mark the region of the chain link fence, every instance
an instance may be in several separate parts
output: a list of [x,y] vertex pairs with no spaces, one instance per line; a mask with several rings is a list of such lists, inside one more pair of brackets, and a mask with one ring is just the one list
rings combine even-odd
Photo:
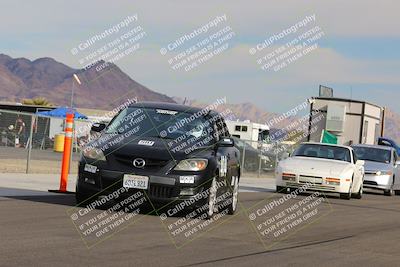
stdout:
[[[29,113],[0,110],[0,172],[27,173],[59,173],[61,168],[64,134],[64,119],[39,116]],[[80,155],[79,142],[82,137],[75,134],[70,173],[77,173],[76,165]],[[76,124],[82,123],[78,120]],[[89,123],[87,120],[82,122]]]
[[234,138],[236,146],[240,152],[241,158],[240,156],[241,164],[242,176],[249,177],[257,177],[261,178],[270,177],[274,175],[275,168],[278,162],[289,155],[293,150],[293,144],[279,143],[269,143],[256,141],[246,140]]

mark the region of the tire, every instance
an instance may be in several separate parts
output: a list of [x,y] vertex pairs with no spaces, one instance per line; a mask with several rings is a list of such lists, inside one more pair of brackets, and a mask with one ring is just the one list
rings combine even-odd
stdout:
[[216,204],[217,196],[217,187],[216,178],[214,177],[211,183],[209,190],[209,195],[207,199],[207,203],[208,207],[206,211],[205,212],[207,216],[205,217],[208,219],[212,218],[214,214],[215,210],[217,206]]
[[349,193],[340,193],[340,199],[350,200],[351,198],[351,194]]
[[75,197],[76,201],[76,205],[80,207],[83,207],[87,205],[90,201],[87,200],[91,197],[91,195],[87,193],[82,191],[77,188],[76,191]]
[[392,185],[392,188],[388,190],[384,190],[384,194],[385,196],[389,196],[389,197],[393,196],[395,192],[394,193],[393,187]]
[[276,192],[279,193],[288,194],[288,188],[286,187],[280,186],[276,186]]
[[352,181],[350,185],[349,192],[347,193],[340,193],[340,199],[350,200],[352,196],[352,192],[350,191],[352,191],[353,179],[352,180]]
[[400,195],[400,190],[395,190],[395,195]]
[[237,205],[239,196],[239,178],[237,175],[235,178],[234,187],[233,185],[231,192],[232,190],[231,204],[229,205],[228,212],[229,215],[234,215],[237,209]]
[[395,194],[394,189],[394,177],[391,185],[391,188],[387,190],[384,190],[384,195],[387,196],[391,197],[392,196]]
[[353,194],[353,195],[352,197],[356,199],[362,199],[363,191],[363,184],[361,184],[360,188],[358,192],[358,193]]

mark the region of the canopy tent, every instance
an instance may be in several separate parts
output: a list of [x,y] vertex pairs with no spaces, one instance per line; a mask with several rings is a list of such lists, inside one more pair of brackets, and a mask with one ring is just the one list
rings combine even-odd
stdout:
[[[71,113],[71,109],[66,107],[62,107],[49,111],[44,111],[35,113],[40,116],[40,115],[43,116],[58,117],[65,118],[67,113]],[[75,120],[76,119],[88,119],[88,117],[87,116],[80,113],[75,110],[73,110]]]

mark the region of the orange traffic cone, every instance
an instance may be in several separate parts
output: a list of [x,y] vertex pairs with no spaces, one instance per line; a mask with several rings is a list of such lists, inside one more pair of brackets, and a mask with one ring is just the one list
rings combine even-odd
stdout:
[[65,137],[64,144],[64,148],[62,161],[62,165],[60,181],[60,186],[58,190],[48,190],[49,192],[58,193],[74,194],[74,192],[67,191],[67,186],[69,170],[69,166],[71,154],[71,150],[73,133],[73,128],[74,114],[72,113],[66,115]]

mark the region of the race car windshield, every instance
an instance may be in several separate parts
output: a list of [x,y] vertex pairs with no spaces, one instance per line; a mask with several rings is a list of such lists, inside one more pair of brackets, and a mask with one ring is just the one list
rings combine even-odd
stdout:
[[375,148],[367,147],[353,147],[354,150],[358,159],[368,161],[383,163],[389,164],[391,161],[391,151],[389,150]]
[[293,156],[308,157],[315,158],[319,158],[335,160],[349,162],[351,162],[350,152],[349,149],[341,147],[323,145],[313,144],[304,144],[299,147],[293,154]]
[[152,108],[127,108],[119,113],[110,123],[105,132],[109,134],[123,134],[127,136],[153,137],[165,139],[173,139],[192,138],[197,140],[207,138],[208,141],[205,143],[210,143],[214,142],[212,125],[204,116],[186,112],[182,112]]

